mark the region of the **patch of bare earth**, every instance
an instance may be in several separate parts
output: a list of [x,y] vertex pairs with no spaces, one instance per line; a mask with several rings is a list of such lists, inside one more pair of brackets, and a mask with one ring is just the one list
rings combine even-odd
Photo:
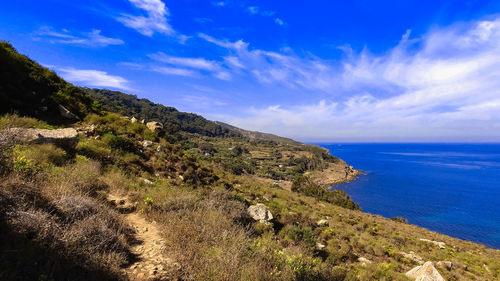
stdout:
[[108,200],[124,217],[124,221],[130,225],[135,230],[134,239],[131,249],[133,256],[131,263],[125,266],[122,270],[129,280],[139,281],[154,280],[176,280],[174,272],[179,271],[179,266],[170,258],[165,256],[165,242],[161,232],[156,222],[150,222],[145,219],[144,216],[134,211],[135,207],[127,197],[123,197],[110,194]]

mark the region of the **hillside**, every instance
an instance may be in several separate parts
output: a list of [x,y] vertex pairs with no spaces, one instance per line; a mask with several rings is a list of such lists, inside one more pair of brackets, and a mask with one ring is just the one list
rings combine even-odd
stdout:
[[[0,136],[0,280],[416,280],[407,271],[436,273],[446,280],[500,280],[500,252],[475,243],[464,241],[407,224],[403,218],[388,219],[363,212],[344,191],[327,192],[328,185],[354,179],[358,172],[322,148],[271,135],[246,131],[119,92],[75,87],[16,51],[6,42],[0,44],[2,74],[12,78],[0,80],[1,99]],[[79,117],[66,119],[59,109],[60,104]],[[151,121],[161,122],[163,126],[146,126]]]

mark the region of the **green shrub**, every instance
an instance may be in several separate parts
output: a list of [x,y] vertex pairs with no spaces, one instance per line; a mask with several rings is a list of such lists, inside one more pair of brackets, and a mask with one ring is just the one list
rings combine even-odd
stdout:
[[17,127],[26,128],[54,129],[54,127],[50,125],[43,121],[34,118],[28,117],[23,117],[19,116],[16,114],[7,114],[0,117],[0,130],[4,130],[4,129]]
[[113,134],[109,133],[106,133],[102,138],[103,142],[104,142],[110,146],[113,150],[118,150],[122,152],[131,152],[135,150],[134,143],[129,139],[121,136],[117,136]]
[[304,227],[304,228],[297,226],[291,225],[287,225],[281,230],[280,234],[284,239],[295,242],[299,242],[303,243],[306,247],[311,248],[315,247],[316,243],[316,238],[313,233],[312,229],[309,227]]

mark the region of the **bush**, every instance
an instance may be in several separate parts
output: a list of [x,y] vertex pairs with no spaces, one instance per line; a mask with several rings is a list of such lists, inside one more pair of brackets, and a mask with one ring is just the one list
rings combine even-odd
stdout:
[[280,235],[281,236],[288,241],[299,242],[303,243],[307,248],[314,248],[316,244],[316,238],[313,233],[311,228],[309,227],[305,227],[303,228],[298,226],[288,225],[281,230]]
[[342,190],[335,190],[329,191],[315,183],[308,177],[299,175],[301,176],[296,176],[292,184],[292,191],[301,193],[307,196],[315,197],[316,198],[348,209],[357,210],[361,210],[358,204],[353,202],[346,192]]
[[7,114],[0,117],[0,130],[4,130],[5,129],[18,127],[23,128],[32,128],[49,129],[53,129],[54,127],[50,125],[43,121],[34,118],[28,117],[23,117],[19,116],[16,114]]

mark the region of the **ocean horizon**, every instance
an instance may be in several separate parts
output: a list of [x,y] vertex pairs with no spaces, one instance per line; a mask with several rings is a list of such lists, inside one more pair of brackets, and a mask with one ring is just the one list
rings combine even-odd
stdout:
[[389,218],[400,216],[407,218],[409,223],[458,238],[480,243],[500,250],[500,144],[496,143],[315,143],[320,146],[329,149],[331,154],[344,160],[355,168],[365,173],[352,182],[336,185],[331,189],[343,189],[352,197],[353,201],[359,204],[364,211]]

